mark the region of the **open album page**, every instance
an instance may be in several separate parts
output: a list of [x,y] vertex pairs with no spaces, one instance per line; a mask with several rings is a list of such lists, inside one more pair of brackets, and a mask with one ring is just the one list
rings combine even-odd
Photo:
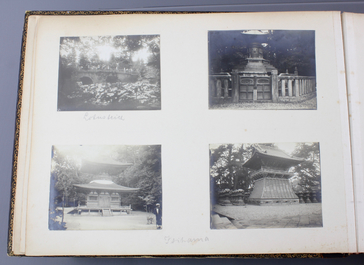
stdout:
[[33,65],[24,70],[35,73],[28,89],[33,93],[22,102],[34,105],[28,122],[32,124],[27,143],[29,147],[27,189],[26,222],[24,252],[28,255],[151,255],[356,252],[356,246],[351,169],[350,142],[340,12],[293,13],[137,14],[86,16],[37,16],[29,20],[29,28],[36,27],[26,46],[34,45]]

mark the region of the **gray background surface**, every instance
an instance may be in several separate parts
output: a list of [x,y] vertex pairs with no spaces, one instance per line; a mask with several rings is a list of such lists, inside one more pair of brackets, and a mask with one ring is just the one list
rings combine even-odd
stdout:
[[266,259],[262,260],[256,259],[226,258],[185,258],[181,259],[171,258],[90,258],[60,257],[53,258],[31,257],[7,257],[7,245],[11,180],[16,106],[22,35],[25,10],[100,10],[147,11],[220,11],[235,12],[292,11],[327,11],[336,10],[346,12],[364,13],[364,0],[350,1],[321,0],[316,1],[292,0],[223,0],[205,1],[199,0],[177,1],[155,0],[136,0],[132,1],[118,0],[105,0],[101,1],[87,0],[63,0],[59,1],[47,0],[14,0],[10,1],[0,0],[0,110],[0,217],[0,264],[89,264],[206,264],[219,264],[223,263],[230,264],[319,264],[364,264],[364,255],[353,255],[345,258],[315,259]]

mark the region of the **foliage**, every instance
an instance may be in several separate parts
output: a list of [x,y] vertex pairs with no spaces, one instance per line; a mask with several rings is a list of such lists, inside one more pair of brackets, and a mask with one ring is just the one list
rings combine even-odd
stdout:
[[158,72],[155,74],[159,75],[160,59],[159,36],[155,35],[130,35],[128,36],[122,36],[76,37],[65,37],[61,38],[60,47],[60,73],[62,73],[65,68],[73,67],[74,69],[79,68],[84,70],[95,69],[112,69],[127,67],[136,68],[133,58],[137,53],[143,51],[150,56],[142,63],[153,68]]
[[[132,165],[118,175],[109,175],[108,177],[117,184],[124,186],[141,189],[137,192],[122,196],[122,205],[132,204],[133,209],[137,209],[142,210],[144,205],[148,204],[153,205],[158,202],[162,203],[161,154],[161,146],[115,146],[109,150],[109,156],[120,162],[132,163]],[[50,210],[53,215],[57,206],[62,207],[64,198],[65,206],[73,205],[73,202],[79,203],[84,202],[86,198],[86,194],[81,192],[72,185],[77,184],[85,184],[100,177],[99,174],[91,174],[80,171],[80,163],[78,162],[82,157],[68,155],[61,152],[54,146],[53,151],[52,166],[51,183]]]
[[[238,145],[226,144],[211,150],[211,160],[210,173],[212,181],[211,186],[211,191],[218,192],[229,190],[234,190],[241,189],[246,190],[251,189],[253,185],[248,177],[251,170],[242,166],[252,156],[253,146],[249,144],[242,144]],[[291,172],[296,173],[292,181],[295,191],[315,191],[320,190],[321,177],[320,168],[320,162],[319,143],[298,143],[293,151],[292,155],[304,159],[304,161],[296,166],[290,169]],[[260,144],[266,146],[273,147],[275,144]]]
[[131,194],[122,200],[125,204],[132,203],[134,208],[141,210],[143,209],[144,205],[154,205],[162,202],[162,188],[161,165],[161,146],[136,146],[131,148],[127,151],[127,155],[133,159],[133,166],[128,168],[119,176],[115,180],[116,183],[124,186],[135,187],[140,189],[138,192]]
[[[53,189],[51,188],[50,191],[50,200],[48,221],[48,225],[50,230],[64,230],[66,229],[65,222],[62,222],[62,216],[63,212],[61,212],[57,209],[58,199],[58,198],[62,197],[62,195],[57,189]],[[51,181],[51,187],[52,187],[55,186],[56,178],[56,173],[52,173],[50,183]]]
[[299,75],[315,76],[315,38],[314,31],[295,31],[291,30],[287,31],[278,30],[268,35],[267,40],[268,45],[265,49],[265,59],[269,60],[271,64],[275,66],[278,69],[279,73],[283,73],[287,70],[292,74],[297,66]]
[[53,147],[52,168],[52,177],[54,181],[54,187],[56,191],[52,199],[55,205],[60,206],[64,205],[69,207],[70,203],[76,204],[86,198],[86,195],[77,191],[72,184],[82,184],[89,183],[93,177],[89,174],[80,174],[79,170],[79,166],[76,161],[72,157],[62,154],[58,151],[56,147]]
[[160,107],[160,89],[158,85],[150,83],[147,79],[133,83],[122,82],[110,83],[104,83],[85,85],[80,85],[78,89],[68,96],[69,99],[73,99],[82,98],[83,103],[98,106],[111,106],[116,103],[120,109],[124,108],[126,109],[130,106],[148,106],[149,108]]
[[319,143],[299,143],[296,147],[295,152],[294,150],[293,155],[305,159],[305,161],[301,163],[294,168],[294,171],[298,173],[298,179],[293,182],[294,188],[297,191],[317,191],[321,189],[321,179],[320,158]]
[[[60,110],[125,109],[134,109],[146,107],[150,109],[160,109],[160,50],[159,43],[160,39],[158,35],[130,35],[124,36],[74,37],[62,37],[60,42],[59,73],[58,107]],[[83,71],[100,77],[99,83],[95,83],[87,77],[91,81],[88,83],[82,83],[82,79],[80,75]],[[82,84],[81,89],[76,83]],[[124,81],[121,85],[119,81]]]
[[316,71],[315,64],[315,35],[314,31],[307,31],[301,30],[297,31],[289,30],[274,30],[265,35],[260,35],[242,34],[242,31],[213,31],[209,32],[209,57],[210,73],[229,72],[236,68],[242,68],[246,63],[246,59],[248,55],[248,47],[253,43],[264,43],[263,54],[264,59],[268,60],[273,66],[277,68],[279,73],[285,73],[287,69],[291,74],[297,66],[299,75],[314,76]]
[[244,162],[248,159],[251,154],[252,149],[250,145],[238,145],[229,144],[225,145],[221,145],[217,148],[212,151],[211,158],[211,169],[210,173],[214,180],[215,186],[217,190],[230,189],[248,189],[251,183],[247,177],[249,170],[242,166]]

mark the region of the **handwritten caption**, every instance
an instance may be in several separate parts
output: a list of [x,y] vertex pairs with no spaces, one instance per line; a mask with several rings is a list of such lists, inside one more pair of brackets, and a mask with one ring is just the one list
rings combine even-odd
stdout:
[[124,117],[122,115],[116,114],[98,115],[100,114],[91,114],[87,112],[84,115],[83,119],[86,121],[106,120],[115,120],[124,121]]
[[164,239],[166,244],[179,244],[186,243],[194,245],[194,244],[199,243],[208,242],[209,240],[209,238],[208,237],[192,238],[176,237],[178,238],[167,236],[165,236]]

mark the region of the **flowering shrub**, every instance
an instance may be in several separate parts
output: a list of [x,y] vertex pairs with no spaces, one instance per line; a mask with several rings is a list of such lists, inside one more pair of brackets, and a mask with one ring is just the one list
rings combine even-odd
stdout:
[[151,84],[148,80],[144,80],[133,83],[123,83],[119,82],[115,83],[100,83],[85,85],[78,84],[78,88],[75,92],[67,96],[72,99],[80,98],[85,104],[90,103],[94,105],[101,106],[107,106],[113,104],[133,103],[137,106],[138,105],[147,105],[151,106],[160,104],[160,89],[159,85],[155,84]]

